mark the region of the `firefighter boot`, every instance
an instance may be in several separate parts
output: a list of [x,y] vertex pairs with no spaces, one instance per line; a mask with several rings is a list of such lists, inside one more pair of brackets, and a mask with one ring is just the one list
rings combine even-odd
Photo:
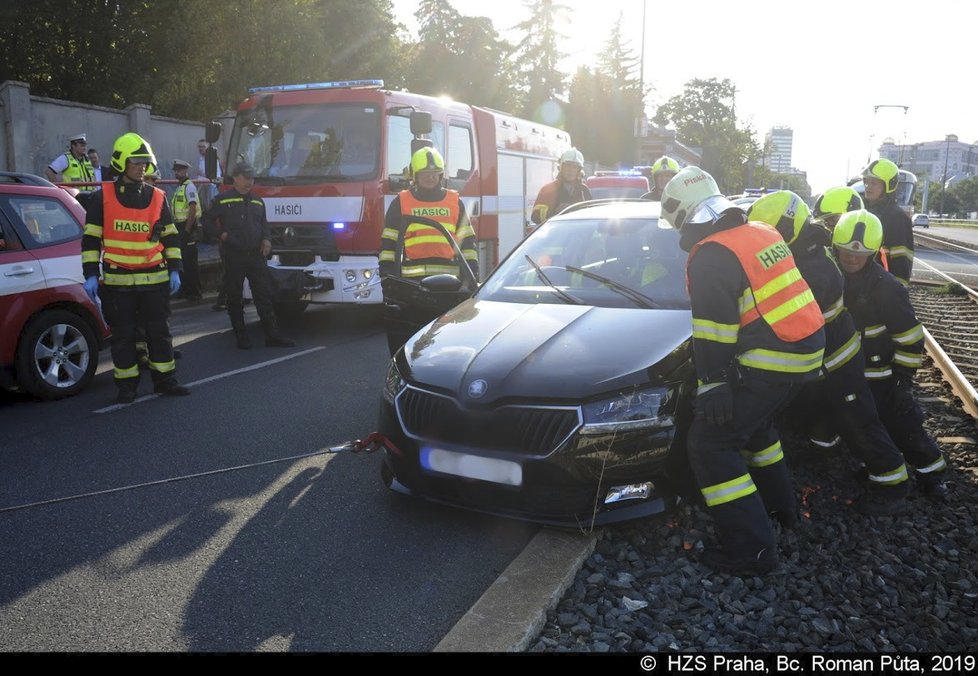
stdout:
[[137,383],[136,379],[127,379],[123,380],[116,380],[118,390],[116,400],[116,404],[130,404],[134,402],[137,396]]
[[775,550],[761,549],[755,556],[747,556],[739,558],[731,556],[720,547],[707,547],[700,560],[703,564],[717,572],[726,573],[738,576],[760,576],[776,571],[779,567],[779,558]]
[[175,378],[170,378],[154,385],[154,392],[160,394],[168,396],[182,396],[189,395],[190,393],[188,388],[178,383]]
[[231,319],[232,327],[235,336],[237,348],[244,350],[252,348],[252,344],[248,335],[246,327],[244,322],[243,317]]
[[928,498],[936,502],[944,502],[947,498],[946,476],[944,471],[924,473],[919,471],[916,475],[917,481],[922,493]]
[[888,486],[876,486],[870,485],[866,492],[855,501],[854,506],[860,513],[870,516],[894,516],[904,513],[908,507],[906,498],[908,491],[908,485],[906,481],[899,484]]
[[286,337],[279,331],[277,319],[262,319],[262,325],[266,336],[265,345],[269,347],[294,347],[296,342]]

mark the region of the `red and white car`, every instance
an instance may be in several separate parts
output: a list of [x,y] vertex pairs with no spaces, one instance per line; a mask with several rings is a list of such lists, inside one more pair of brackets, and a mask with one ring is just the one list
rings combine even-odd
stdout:
[[97,367],[99,352],[108,342],[109,332],[100,310],[84,292],[80,248],[86,212],[69,193],[46,180],[31,174],[0,172],[0,387],[25,391],[43,399],[58,399],[76,394],[90,383]]

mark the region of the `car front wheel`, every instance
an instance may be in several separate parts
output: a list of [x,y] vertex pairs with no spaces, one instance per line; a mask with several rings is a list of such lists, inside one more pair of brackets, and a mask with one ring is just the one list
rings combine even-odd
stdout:
[[88,323],[79,316],[66,310],[50,310],[37,315],[27,324],[17,351],[17,377],[19,386],[24,390],[40,398],[50,400],[71,396],[85,388],[93,378],[98,362],[98,347],[95,333]]

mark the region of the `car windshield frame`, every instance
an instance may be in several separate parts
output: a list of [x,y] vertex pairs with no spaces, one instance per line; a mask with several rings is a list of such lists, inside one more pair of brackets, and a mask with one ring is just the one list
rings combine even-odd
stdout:
[[475,299],[532,304],[568,304],[568,298],[588,306],[618,308],[690,310],[685,284],[685,266],[687,254],[679,248],[679,232],[654,216],[616,217],[614,210],[608,210],[609,217],[600,217],[592,210],[549,220],[529,236],[488,277],[475,295]]

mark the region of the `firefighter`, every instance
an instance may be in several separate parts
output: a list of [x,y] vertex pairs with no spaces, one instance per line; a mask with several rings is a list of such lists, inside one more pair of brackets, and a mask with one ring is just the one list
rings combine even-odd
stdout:
[[423,223],[411,222],[411,216],[422,216],[441,223],[457,242],[469,267],[477,280],[479,275],[475,235],[458,192],[443,187],[444,161],[437,149],[428,147],[417,150],[411,158],[410,167],[414,185],[411,189],[401,191],[386,212],[379,259],[381,275],[397,275],[396,255],[399,239],[403,238],[403,262],[398,276],[419,280],[434,274],[450,274],[458,276],[460,272],[454,249],[439,231]]
[[653,185],[651,190],[643,195],[641,198],[660,202],[663,189],[668,182],[679,172],[680,168],[678,162],[672,158],[667,156],[662,156],[651,166],[651,176],[653,181]]
[[868,165],[862,173],[864,184],[864,200],[867,210],[877,216],[883,227],[883,249],[888,265],[888,270],[905,286],[909,285],[911,276],[914,256],[914,242],[912,221],[908,215],[896,202],[896,194],[899,176],[899,170],[896,164],[886,159],[879,159]]
[[776,569],[779,559],[769,512],[789,528],[797,522],[797,502],[773,419],[790,400],[803,383],[814,380],[822,363],[824,343],[823,318],[812,293],[796,267],[790,250],[778,234],[766,225],[747,222],[745,213],[721,194],[713,177],[698,167],[685,167],[667,185],[662,194],[662,218],[680,231],[680,247],[689,252],[686,274],[692,314],[692,343],[698,383],[694,405],[695,412],[687,443],[691,466],[707,507],[716,522],[720,547],[706,550],[703,562],[716,570],[738,574],[760,574]]
[[860,333],[866,361],[865,374],[873,394],[880,417],[894,442],[908,462],[915,467],[917,484],[926,496],[942,501],[946,496],[945,475],[946,462],[940,449],[923,427],[923,414],[913,395],[913,376],[923,362],[924,331],[916,316],[906,287],[893,275],[885,271],[874,258],[884,239],[882,223],[868,209],[844,213],[833,232],[832,243],[845,277],[845,302]]
[[[114,144],[110,165],[120,178],[93,193],[86,210],[86,223],[81,247],[85,291],[94,300],[99,296],[113,336],[111,347],[115,382],[118,388],[117,403],[128,404],[135,400],[140,373],[137,361],[137,328],[145,329],[149,366],[154,392],[166,395],[188,395],[189,390],[177,382],[172,340],[167,320],[170,313],[169,297],[180,289],[182,264],[179,238],[164,192],[143,182],[144,174],[155,169],[156,160],[149,143],[131,131],[119,137]],[[99,289],[100,270],[103,283]]]
[[574,147],[561,154],[559,161],[559,172],[557,178],[553,181],[544,185],[540,190],[536,198],[531,214],[532,223],[538,226],[544,224],[547,219],[556,214],[571,204],[592,199],[590,191],[583,180],[584,174],[584,159],[582,153]]
[[251,192],[254,182],[254,168],[246,162],[238,162],[231,172],[233,189],[217,194],[204,216],[204,227],[211,239],[219,240],[224,250],[224,287],[227,300],[227,309],[238,349],[252,349],[244,320],[243,283],[248,281],[268,347],[294,347],[296,342],[281,333],[273,304],[273,284],[267,262],[272,250],[270,230],[263,200]]
[[834,229],[835,225],[844,213],[865,208],[862,198],[856,190],[848,186],[840,186],[828,189],[821,195],[816,198],[812,211],[812,219],[824,227],[830,232]]
[[[831,252],[831,233],[823,225],[812,222],[808,207],[800,197],[791,191],[780,191],[761,196],[748,210],[748,220],[765,223],[775,228],[789,246],[799,270],[811,289],[825,322],[825,349],[820,380],[806,385],[801,397],[791,405],[792,417],[828,418],[833,429],[838,430],[849,449],[867,467],[870,490],[856,501],[856,508],[868,515],[893,515],[905,510],[908,474],[902,455],[890,438],[878,415],[875,402],[864,374],[865,359],[860,346],[860,336],[843,302],[844,278]],[[815,437],[816,446],[822,446]]]

